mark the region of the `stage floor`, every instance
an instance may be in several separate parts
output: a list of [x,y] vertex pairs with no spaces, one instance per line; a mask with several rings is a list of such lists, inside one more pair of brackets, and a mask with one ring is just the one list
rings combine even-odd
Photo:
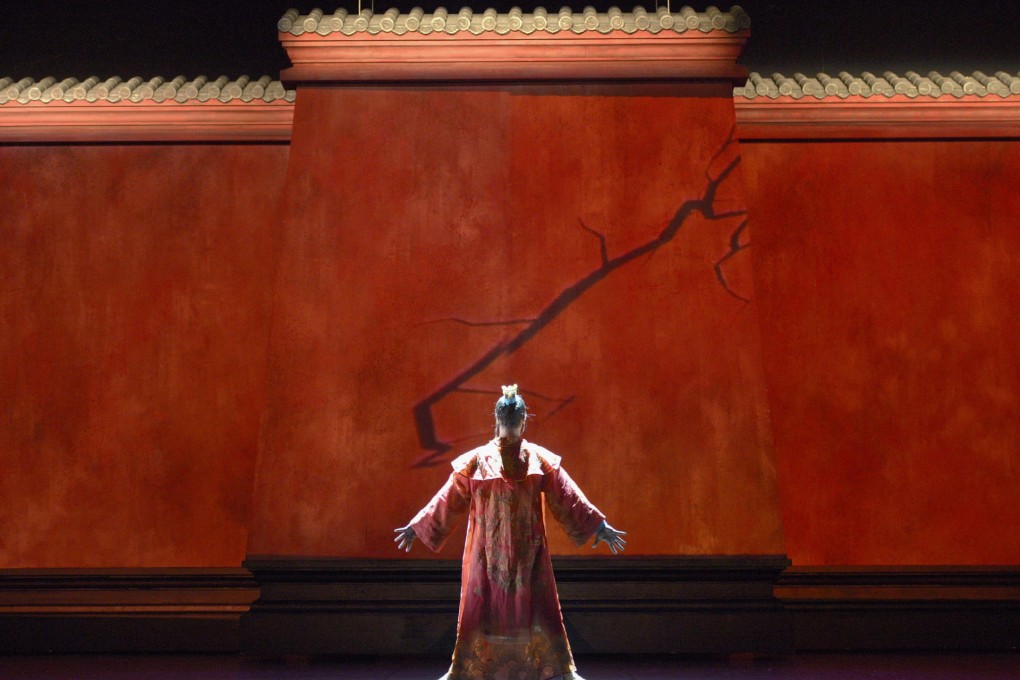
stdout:
[[[947,680],[974,679],[1003,680],[1020,678],[1020,654],[813,654],[768,658],[718,657],[587,657],[578,659],[579,670],[586,680],[882,680]],[[282,661],[261,661],[226,655],[96,656],[52,656],[0,657],[0,677],[4,680],[98,680],[436,680],[445,670],[445,659],[382,660],[378,659],[293,659]]]

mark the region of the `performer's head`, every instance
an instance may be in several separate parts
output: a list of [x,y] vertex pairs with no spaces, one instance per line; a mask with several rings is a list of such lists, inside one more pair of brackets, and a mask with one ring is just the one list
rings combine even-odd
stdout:
[[500,438],[519,439],[522,435],[526,426],[527,412],[526,405],[523,399],[519,394],[517,384],[502,387],[503,396],[497,400],[495,407],[495,428],[496,436]]

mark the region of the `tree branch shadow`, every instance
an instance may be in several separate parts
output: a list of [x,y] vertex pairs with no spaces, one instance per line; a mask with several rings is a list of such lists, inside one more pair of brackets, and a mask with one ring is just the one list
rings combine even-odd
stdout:
[[[418,402],[412,409],[420,445],[425,453],[414,460],[413,467],[429,467],[439,464],[457,440],[440,440],[437,435],[433,407],[453,392],[462,391],[465,384],[493,364],[497,359],[512,354],[526,344],[584,294],[617,270],[645,255],[652,253],[673,241],[689,218],[697,212],[710,222],[746,215],[746,210],[717,212],[715,207],[716,193],[741,163],[739,155],[735,156],[713,177],[711,173],[712,167],[736,141],[734,126],[722,146],[709,161],[705,170],[706,186],[701,196],[683,202],[663,229],[653,238],[615,257],[609,257],[605,236],[580,220],[580,227],[598,238],[600,243],[600,265],[561,291],[534,318],[503,321],[471,322],[456,318],[438,319],[434,321],[450,321],[470,326],[523,325],[516,333],[494,345],[444,384]],[[730,237],[730,250],[715,263],[716,278],[729,294],[746,303],[751,302],[730,289],[722,273],[722,264],[750,245],[740,243],[740,236],[747,223],[745,218]],[[559,412],[574,400],[573,395],[563,401],[549,416]]]

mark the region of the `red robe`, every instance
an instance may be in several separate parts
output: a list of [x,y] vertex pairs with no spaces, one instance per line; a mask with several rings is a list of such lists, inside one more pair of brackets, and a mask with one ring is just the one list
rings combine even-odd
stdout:
[[546,536],[542,499],[576,544],[581,545],[596,532],[604,518],[560,466],[560,457],[533,443],[522,441],[520,454],[526,458],[526,474],[518,481],[503,476],[498,440],[494,440],[453,460],[453,472],[444,486],[410,523],[419,539],[433,551],[439,551],[462,515],[469,514],[464,554],[457,640],[449,676],[450,680],[543,680],[576,670],[563,624]]

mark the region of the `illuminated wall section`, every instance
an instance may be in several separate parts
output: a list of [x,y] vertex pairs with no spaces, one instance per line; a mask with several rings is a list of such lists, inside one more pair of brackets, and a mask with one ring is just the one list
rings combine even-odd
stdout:
[[[454,454],[484,442],[491,434],[491,407],[501,383],[518,382],[535,414],[527,435],[564,456],[564,465],[615,525],[628,530],[632,554],[784,553],[761,360],[738,141],[735,137],[732,84],[747,76],[734,62],[747,35],[744,14],[695,15],[695,29],[644,15],[553,15],[540,28],[532,16],[517,27],[478,15],[457,26],[454,17],[399,15],[390,23],[330,30],[327,18],[284,18],[281,37],[295,66],[283,75],[298,90],[283,210],[284,219],[270,341],[266,408],[255,486],[248,554],[397,558],[391,530],[407,521],[444,481]],[[592,554],[575,548],[554,528],[554,552]],[[652,19],[657,30],[634,32],[635,23]],[[453,539],[442,556],[455,558],[461,546]]]

